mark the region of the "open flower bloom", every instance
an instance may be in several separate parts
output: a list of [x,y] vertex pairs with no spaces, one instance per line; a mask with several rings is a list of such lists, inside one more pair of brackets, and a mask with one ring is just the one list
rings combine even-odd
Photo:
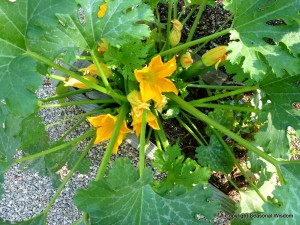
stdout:
[[[141,132],[141,130],[143,114],[140,116],[136,116],[132,109],[132,117],[133,121],[132,124],[131,124],[136,135],[137,136],[139,136]],[[156,116],[150,111],[149,110],[147,116],[146,120],[147,124],[151,127],[156,130],[158,130],[160,129],[158,124]]]
[[[97,144],[103,141],[109,140],[112,137],[115,126],[118,118],[109,114],[105,114],[107,115],[101,115],[94,117],[88,117],[87,120],[96,128],[97,128],[96,134],[96,138],[93,144]],[[119,145],[121,144],[127,133],[129,133],[131,130],[127,128],[127,125],[125,120],[124,120],[121,127],[115,144],[113,149],[113,153],[117,153]]]
[[100,6],[98,13],[98,17],[100,18],[104,17],[105,14],[107,9],[107,4],[105,4],[109,1],[108,0],[104,0],[105,3],[101,5]]
[[179,44],[181,37],[181,32],[183,27],[181,23],[177,20],[172,20],[173,28],[171,32],[170,33],[169,42],[170,40],[170,45],[173,47],[177,45],[178,44]]
[[177,96],[178,92],[176,87],[171,80],[165,78],[171,76],[176,69],[176,61],[175,57],[163,64],[160,54],[152,58],[148,66],[140,70],[134,70],[135,77],[140,84],[140,89],[143,102],[146,102],[152,99],[156,102],[161,102],[164,97],[161,92],[174,92]]
[[[66,78],[64,82],[64,86],[71,86],[73,87],[85,89],[90,88],[89,86],[81,82],[74,78],[70,77],[68,78]],[[88,76],[83,76],[81,77],[87,80],[96,84],[98,84],[98,80],[95,78],[91,76],[87,75]]]
[[226,46],[218,46],[206,52],[202,57],[202,61],[205,66],[210,66],[215,64],[215,68],[217,69],[220,63],[226,60],[227,57],[226,52]]
[[[99,76],[99,72],[95,64],[92,64],[88,66],[89,67],[79,69],[79,71],[83,72],[85,76],[87,74],[94,75],[95,75],[95,74]],[[100,66],[105,76],[105,77],[109,77],[112,73],[111,69],[108,68],[103,62],[99,62],[100,64]]]
[[141,93],[136,90],[135,90],[131,92],[127,95],[127,98],[131,105],[132,109],[132,110],[137,117],[141,117],[143,114],[144,109],[145,109],[149,110],[150,104],[147,103],[142,101]]
[[181,56],[180,61],[183,68],[187,68],[191,66],[193,64],[193,60],[191,56],[190,52],[187,52]]
[[102,55],[108,50],[108,43],[106,39],[105,38],[101,38],[102,43],[99,43],[98,45],[98,49],[97,47],[98,52]]

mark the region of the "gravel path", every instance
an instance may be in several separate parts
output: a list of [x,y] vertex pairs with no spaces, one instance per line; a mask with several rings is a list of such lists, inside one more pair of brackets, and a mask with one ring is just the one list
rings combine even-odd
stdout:
[[[35,172],[22,170],[19,164],[16,164],[5,173],[3,187],[4,193],[0,202],[0,218],[11,221],[18,221],[30,218],[38,214],[43,211],[56,191],[53,187],[49,178],[40,176]],[[100,161],[104,151],[105,142],[94,147],[89,151],[88,155],[91,160],[90,172],[85,175],[75,173],[55,203],[49,211],[47,225],[69,225],[81,217],[81,212],[77,209],[72,200],[75,192],[77,188],[87,187],[88,183],[94,178]],[[72,106],[72,107],[45,109],[41,110],[40,114],[46,126],[61,120],[84,112],[80,108]],[[136,166],[138,163],[138,151],[124,141],[119,150],[117,155],[112,157],[113,160],[116,157],[128,157]],[[51,141],[55,141],[71,127],[77,121],[72,121],[48,127],[48,131]],[[44,98],[53,95],[56,89],[51,85],[45,85],[37,92],[38,98]],[[74,132],[69,135],[66,139],[73,139],[85,133],[90,126],[85,122]],[[230,224],[230,222],[225,216],[223,212],[222,212],[213,220],[214,224]],[[68,171],[65,167],[60,170],[61,179],[67,175]],[[79,151],[86,147],[87,141],[82,141],[79,145]],[[20,150],[15,158],[23,157]]]

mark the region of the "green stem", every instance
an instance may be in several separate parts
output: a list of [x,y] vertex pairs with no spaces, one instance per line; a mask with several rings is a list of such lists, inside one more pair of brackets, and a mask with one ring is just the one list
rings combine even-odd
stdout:
[[235,90],[240,89],[245,87],[243,86],[226,86],[210,85],[205,85],[197,84],[193,84],[189,83],[191,84],[187,84],[187,87],[194,88],[200,88],[209,89],[222,90],[226,89],[224,90]]
[[196,17],[194,21],[191,29],[187,38],[186,43],[190,42],[191,41],[193,37],[199,22],[199,21],[206,6],[207,0],[203,0],[198,12]]
[[225,127],[209,117],[194,107],[189,103],[185,101],[173,93],[165,93],[165,95],[177,103],[178,103],[181,108],[190,114],[218,130],[222,133],[228,136],[249,150],[253,152],[269,162],[274,165],[277,169],[278,174],[280,181],[284,182],[282,174],[280,170],[278,170],[278,164],[277,160],[262,151],[254,146],[249,142],[245,140],[241,137],[233,132],[229,130]]
[[80,94],[81,94],[91,91],[91,89],[77,89],[79,90],[70,91],[66,93],[61,94],[57,95],[59,94],[43,99],[39,100],[43,102],[43,103],[52,101],[64,98],[75,95]]
[[200,99],[199,100],[195,100],[188,102],[192,105],[196,105],[210,101],[214,101],[223,98],[233,96],[243,93],[257,90],[259,88],[257,84],[256,86],[246,87],[233,91],[222,94],[217,95]]
[[[251,180],[250,178],[242,167],[239,162],[235,157],[234,153],[232,151],[224,141],[219,133],[219,132],[214,129],[213,130],[214,134],[216,135],[220,143],[222,144],[226,151],[230,156],[233,159],[234,163],[238,168],[242,174],[248,182],[250,187],[252,187],[254,190],[265,203],[267,201],[263,195],[261,193],[256,186]],[[237,190],[239,190],[238,188]]]
[[86,100],[80,101],[66,102],[54,104],[51,104],[41,105],[40,108],[48,108],[63,107],[76,105],[80,105],[95,104],[103,104],[110,103],[114,103],[116,102],[112,99],[103,99],[99,100]]
[[236,190],[240,192],[241,190],[239,188],[228,175],[224,174],[224,175],[226,178]]
[[46,74],[45,77],[48,78],[49,78],[60,81],[65,81],[65,77],[53,74]]
[[67,147],[75,144],[93,135],[95,132],[96,131],[92,130],[77,138],[73,140],[54,147],[37,153],[32,155],[26,156],[19,159],[17,159],[13,162],[18,163],[25,161],[34,159],[51,153],[58,151]]
[[141,127],[140,139],[139,154],[139,172],[141,178],[145,165],[145,146],[146,130],[147,120],[148,110],[144,110],[143,115]]
[[128,109],[128,103],[124,103],[121,107],[116,124],[115,125],[114,130],[107,147],[106,149],[99,168],[96,176],[95,181],[97,181],[101,179],[104,175],[111,156],[113,152],[113,149],[117,140],[119,133],[120,130],[123,122],[126,117],[126,116]]
[[199,144],[203,146],[204,145],[203,143],[193,131],[178,115],[176,118],[178,122],[179,122],[181,126],[185,128],[195,139]]
[[91,148],[93,144],[95,137],[89,142],[89,143],[84,150],[73,167],[69,172],[61,184],[58,188],[56,192],[49,203],[48,204],[44,211],[45,214],[47,214],[51,207],[55,202],[56,200],[59,196],[62,191],[67,183],[71,178],[74,173],[82,161],[86,156],[88,152]]
[[93,58],[91,56],[87,56],[81,55],[80,56],[76,56],[76,59],[79,60],[89,61],[93,61]]
[[63,67],[44,57],[34,52],[28,51],[25,54],[32,57],[48,65],[49,66],[54,68],[60,71],[77,80],[83,83],[92,88],[101,92],[109,95],[116,99],[120,100],[121,101],[127,102],[127,98],[126,97],[115,92],[109,90],[83,78],[83,77]]
[[191,105],[195,107],[208,108],[215,108],[229,110],[241,111],[248,112],[260,113],[261,111],[261,110],[253,108],[240,106],[233,106],[229,105],[215,104],[204,103],[200,104],[195,104],[191,102]]
[[178,52],[193,46],[197,45],[201,43],[203,43],[227,34],[231,31],[231,28],[229,28],[224,30],[213,34],[196,40],[180,45],[179,45],[175,47],[162,52],[160,54],[162,57],[167,55],[174,54]]
[[[190,18],[196,10],[197,8],[196,4],[194,7],[193,5],[193,7],[184,20],[183,19],[182,25],[184,26],[186,23]],[[181,16],[180,14],[180,17],[177,19],[179,20]]]
[[103,112],[108,110],[104,109],[105,108],[108,106],[105,104],[104,104],[95,109],[86,113],[78,114],[74,116],[70,117],[69,117],[66,119],[61,120],[53,123],[51,124],[49,124],[45,127],[47,128],[63,123],[77,118],[82,117],[88,116],[93,114]]
[[83,117],[73,125],[64,135],[59,138],[60,139],[56,141],[59,142],[63,141],[65,137],[66,137],[74,130],[84,121],[86,121],[84,120],[87,118]]
[[189,117],[186,113],[181,110],[181,112],[180,112],[188,121],[200,137],[205,144],[206,145],[208,145],[208,143],[204,137],[196,126]]
[[169,144],[168,140],[165,133],[161,122],[157,111],[156,110],[152,110],[152,113],[156,116],[158,124],[160,129],[155,131],[158,135],[160,139],[162,145],[165,151],[168,148]]
[[109,90],[113,90],[112,89],[103,71],[96,55],[96,52],[94,51],[98,51],[94,48],[91,52],[91,54],[94,64],[95,64],[100,76],[100,77],[102,80],[105,87],[106,88]]

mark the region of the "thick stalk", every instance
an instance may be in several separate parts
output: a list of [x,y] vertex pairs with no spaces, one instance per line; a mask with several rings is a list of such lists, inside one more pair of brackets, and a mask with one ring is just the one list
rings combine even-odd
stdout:
[[168,140],[165,133],[161,122],[157,111],[156,110],[152,110],[152,113],[156,116],[158,124],[160,129],[159,130],[155,130],[155,131],[158,135],[161,143],[165,151],[168,148],[169,144]]
[[101,179],[104,175],[111,156],[113,152],[113,149],[114,147],[120,131],[123,121],[126,117],[128,109],[128,103],[124,103],[121,107],[120,113],[119,113],[117,121],[115,125],[114,130],[112,136],[109,141],[108,145],[106,149],[96,176],[95,181],[97,181]]
[[139,174],[141,178],[145,165],[145,148],[146,130],[147,120],[148,110],[144,110],[143,115],[141,129],[140,137],[139,156]]
[[117,99],[121,101],[127,102],[127,98],[126,97],[115,92],[107,89],[96,84],[83,78],[83,77],[63,67],[44,57],[36,53],[29,51],[27,51],[26,54],[27,55],[38,60],[39,61],[44,63],[54,68],[83,83],[90,87],[103,93],[107,94],[111,96],[115,99]]
[[179,45],[175,47],[162,52],[160,52],[160,54],[162,57],[165,56],[172,54],[174,54],[178,53],[178,52],[188,48],[199,44],[202,43],[206,42],[227,34],[231,31],[231,28],[229,28],[227,29],[213,34],[196,40],[180,45]]
[[99,73],[100,78],[101,78],[105,87],[106,88],[110,90],[112,90],[112,89],[103,71],[96,55],[95,49],[94,48],[91,52],[91,54],[93,61],[96,66],[97,69]]
[[77,138],[71,141],[67,142],[55,147],[39,152],[35,154],[23,157],[14,161],[16,163],[24,162],[25,161],[30,160],[46,155],[60,150],[66,147],[70,146],[79,142],[91,136],[96,132],[92,130]]
[[204,144],[193,131],[178,115],[176,118],[178,122],[179,122],[181,126],[185,128],[195,139],[201,146],[204,146]]
[[84,150],[73,167],[69,172],[61,184],[58,188],[56,192],[49,203],[48,204],[44,211],[45,214],[47,214],[51,207],[55,202],[56,200],[59,196],[62,191],[67,183],[71,178],[74,173],[82,161],[86,156],[88,152],[91,148],[93,144],[95,137],[89,142],[89,143]]
[[[165,95],[177,103],[178,103],[181,108],[198,119],[208,124],[218,130],[222,133],[228,136],[249,150],[252,151],[259,156],[266,160],[272,164],[276,167],[278,164],[277,160],[262,151],[254,146],[249,142],[243,139],[243,138],[229,130],[225,127],[209,117],[194,107],[189,103],[185,101],[173,93],[165,93]],[[281,179],[283,177],[282,176],[281,172],[278,174]]]
[[203,98],[196,100],[190,101],[189,104],[194,105],[196,105],[210,101],[214,101],[219,99],[236,95],[243,93],[257,90],[259,88],[257,84],[256,86],[246,87],[233,91],[222,94],[217,95],[209,97]]

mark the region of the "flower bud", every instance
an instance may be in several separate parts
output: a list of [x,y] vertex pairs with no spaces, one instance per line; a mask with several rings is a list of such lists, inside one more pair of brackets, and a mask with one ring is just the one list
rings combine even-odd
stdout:
[[226,46],[218,46],[206,52],[202,57],[202,61],[205,66],[210,66],[215,64],[215,68],[217,69],[219,64],[224,61],[225,61],[227,57],[226,52]]
[[173,47],[177,45],[178,44],[179,44],[181,38],[182,24],[177,20],[173,20],[171,21],[173,24],[173,28],[170,34],[169,41],[170,41],[170,45]]
[[191,56],[190,52],[187,52],[181,56],[180,61],[183,68],[187,68],[191,66],[193,64],[193,60]]
[[[66,78],[64,82],[64,86],[71,86],[73,87],[85,89],[90,88],[89,86],[74,78],[70,77],[68,78]],[[82,76],[82,78],[96,84],[98,84],[98,80],[95,78],[91,76],[87,75],[88,76]]]
[[101,38],[102,43],[99,43],[98,45],[98,49],[97,47],[98,52],[102,55],[108,50],[108,43],[106,39],[105,38]]

